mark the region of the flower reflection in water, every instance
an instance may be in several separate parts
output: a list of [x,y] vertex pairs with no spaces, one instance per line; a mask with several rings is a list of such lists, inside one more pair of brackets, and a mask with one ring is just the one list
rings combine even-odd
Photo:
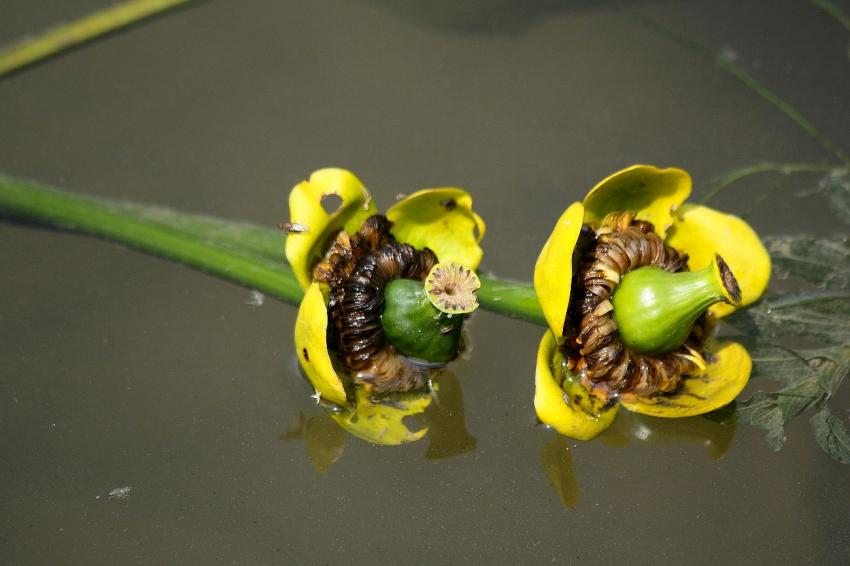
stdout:
[[322,414],[310,415],[299,413],[286,432],[282,433],[281,438],[285,440],[302,439],[312,463],[319,473],[324,474],[343,456],[347,433],[374,444],[393,445],[415,442],[427,437],[429,441],[424,457],[433,460],[446,459],[471,451],[476,447],[477,441],[466,429],[461,385],[452,372],[442,371],[430,392],[417,392],[397,394],[381,398],[380,402],[374,403],[366,397],[361,397],[353,410],[341,413],[330,410]]
[[[625,448],[632,444],[653,445],[686,444],[699,444],[705,446],[711,459],[718,460],[724,457],[731,443],[736,427],[734,407],[729,406],[707,415],[682,418],[672,420],[654,418],[631,412],[621,414],[599,438],[610,448]],[[554,435],[541,449],[541,462],[545,474],[564,507],[572,509],[578,507],[580,500],[579,485],[573,469],[571,440],[561,435]]]

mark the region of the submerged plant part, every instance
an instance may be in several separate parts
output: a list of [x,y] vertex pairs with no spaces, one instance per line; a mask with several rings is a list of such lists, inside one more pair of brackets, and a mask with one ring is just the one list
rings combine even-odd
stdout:
[[537,357],[535,408],[540,419],[563,434],[578,439],[591,439],[611,425],[619,404],[635,412],[664,417],[694,416],[719,408],[733,400],[747,383],[752,363],[745,349],[735,342],[718,342],[711,337],[716,320],[758,299],[766,287],[770,271],[770,258],[753,230],[739,218],[697,205],[682,205],[691,192],[690,175],[679,169],[635,165],[609,176],[590,191],[583,202],[571,205],[558,221],[535,266],[535,290],[550,329],[541,342]]
[[[280,436],[287,440],[302,440],[317,471],[323,474],[343,456],[348,433],[373,444],[392,445],[415,442],[427,436],[428,440],[424,458],[435,460],[450,458],[474,449],[478,441],[466,429],[461,386],[457,377],[450,371],[443,371],[431,391],[410,392],[389,394],[382,403],[375,403],[369,399],[366,391],[361,389],[356,392],[355,407],[345,412],[327,412],[309,415],[301,413],[291,419],[289,429]],[[434,397],[439,402],[431,402]]]
[[[437,308],[429,298],[425,284],[437,270],[449,272],[452,264],[463,265],[463,273],[473,277],[483,255],[478,243],[485,230],[483,221],[472,210],[471,196],[459,189],[445,188],[419,191],[393,205],[385,216],[378,213],[366,189],[353,173],[340,169],[320,169],[307,180],[295,186],[290,196],[290,220],[286,225],[302,227],[287,236],[286,256],[305,292],[296,323],[295,341],[301,367],[321,399],[340,407],[357,406],[358,417],[351,422],[365,421],[392,407],[388,404],[370,414],[364,407],[375,395],[422,390],[427,387],[435,370],[457,356],[461,346],[461,328],[465,311]],[[332,194],[342,200],[336,211],[326,211],[322,203]],[[411,436],[401,433],[398,441],[410,441]]]

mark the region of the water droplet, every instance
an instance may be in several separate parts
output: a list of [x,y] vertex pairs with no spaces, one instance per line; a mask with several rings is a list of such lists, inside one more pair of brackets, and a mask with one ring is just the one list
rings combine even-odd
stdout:
[[725,61],[730,63],[735,61],[738,57],[737,51],[730,47],[724,47],[720,53],[720,58]]
[[256,290],[251,290],[249,298],[245,302],[245,304],[258,307],[263,305],[264,301],[264,294]]

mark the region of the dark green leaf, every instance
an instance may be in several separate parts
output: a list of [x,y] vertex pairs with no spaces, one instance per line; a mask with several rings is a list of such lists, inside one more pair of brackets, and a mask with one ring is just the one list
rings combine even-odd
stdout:
[[834,394],[843,379],[850,371],[850,347],[844,348],[840,347],[821,349],[793,349],[775,346],[757,347],[750,350],[754,366],[753,375],[788,385],[796,384],[803,378],[813,377],[822,389],[830,395]]
[[828,397],[828,393],[823,390],[815,379],[810,378],[794,385],[772,393],[759,392],[749,399],[738,404],[738,410],[739,416],[743,421],[768,431],[766,437],[769,446],[775,451],[781,449],[786,439],[784,425],[808,409],[816,406]]
[[752,307],[738,313],[729,319],[729,323],[754,339],[758,345],[773,345],[780,337],[803,337],[820,341],[824,345],[832,345],[839,346],[850,343],[850,292],[842,291],[818,292],[770,295]]
[[820,182],[820,189],[826,198],[830,206],[836,213],[839,218],[845,223],[850,224],[850,171],[845,170],[837,170],[822,178]]
[[779,451],[784,445],[787,439],[784,428],[780,426],[769,429],[765,438],[768,445],[773,451]]
[[832,414],[828,408],[824,407],[810,419],[816,440],[822,449],[836,459],[845,464],[850,464],[850,437],[844,423]]
[[[820,239],[809,236],[785,237],[766,238],[765,243],[773,261],[774,268],[780,276],[792,275],[827,289],[847,289],[850,285],[850,238]],[[850,220],[850,208],[844,213]]]
[[801,413],[825,399],[828,395],[815,378],[810,377],[793,385],[771,393],[758,392],[749,399],[738,404],[739,414],[746,422],[767,429],[786,424]]
[[728,322],[745,335],[741,340],[749,348],[753,361],[753,378],[762,378],[782,383],[782,388],[777,391],[760,391],[737,405],[738,415],[742,421],[766,430],[766,441],[772,449],[779,450],[786,441],[785,424],[808,410],[817,410],[812,422],[818,444],[832,456],[845,463],[850,463],[845,454],[847,433],[842,423],[824,408],[850,372],[850,277],[850,238],[820,239],[803,237],[779,237],[765,240],[775,267],[784,276],[792,276],[816,285],[819,290],[797,293],[768,295],[760,303],[729,318]]

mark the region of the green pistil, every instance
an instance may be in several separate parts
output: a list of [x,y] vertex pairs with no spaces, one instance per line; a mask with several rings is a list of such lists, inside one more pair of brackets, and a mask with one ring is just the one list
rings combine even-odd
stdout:
[[685,342],[695,321],[711,306],[722,301],[736,305],[740,300],[740,291],[733,274],[720,256],[716,256],[715,261],[700,271],[671,273],[656,267],[641,267],[626,274],[612,295],[613,316],[624,344],[637,353],[656,355],[674,351]]
[[456,357],[460,346],[462,325],[465,315],[443,313],[431,303],[422,282],[408,279],[397,279],[388,283],[384,292],[384,306],[381,321],[385,337],[396,349],[402,355],[434,363],[445,363]]

